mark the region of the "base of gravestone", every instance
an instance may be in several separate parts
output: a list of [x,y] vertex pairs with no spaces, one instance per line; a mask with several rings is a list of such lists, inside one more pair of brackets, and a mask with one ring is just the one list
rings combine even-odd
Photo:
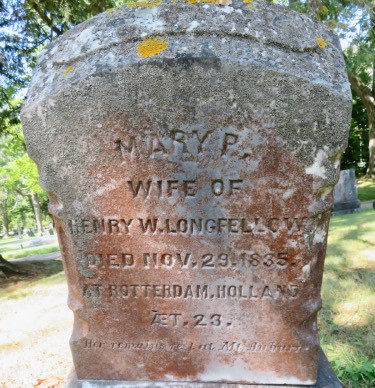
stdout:
[[339,203],[334,203],[333,214],[336,215],[345,214],[349,214],[361,211],[361,204],[359,200],[354,200],[356,201],[351,201]]
[[139,381],[98,380],[78,380],[73,371],[66,387],[69,388],[165,388],[163,387],[170,388],[242,388],[249,387],[253,388],[257,387],[261,388],[274,387],[294,388],[298,387],[305,388],[311,387],[320,388],[342,388],[343,386],[336,376],[323,351],[321,349],[318,370],[318,375],[317,382],[314,386],[286,385],[264,385],[242,384],[212,383],[182,382],[161,382]]

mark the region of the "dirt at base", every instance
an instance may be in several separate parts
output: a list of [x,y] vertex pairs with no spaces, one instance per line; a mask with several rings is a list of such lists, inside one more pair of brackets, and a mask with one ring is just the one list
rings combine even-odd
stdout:
[[10,285],[23,280],[27,280],[31,281],[41,279],[57,273],[63,271],[63,266],[61,260],[35,260],[31,261],[13,261],[9,262],[18,272],[7,273],[5,277],[0,277],[0,288],[3,289]]
[[62,271],[62,262],[58,260],[46,260],[42,261],[32,261],[16,262],[17,267],[22,273],[13,274],[7,278],[0,281],[0,357],[1,361],[0,376],[0,388],[63,387],[72,368],[72,364],[69,341],[73,323],[73,315],[67,306],[67,287],[64,275]]

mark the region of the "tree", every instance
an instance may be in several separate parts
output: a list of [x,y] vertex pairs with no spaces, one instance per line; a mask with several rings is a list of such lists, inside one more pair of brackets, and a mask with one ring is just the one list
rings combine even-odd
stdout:
[[44,194],[38,183],[38,177],[36,165],[26,154],[20,124],[8,128],[8,135],[1,138],[0,145],[0,210],[2,217],[4,232],[6,236],[9,231],[9,226],[11,219],[10,215],[18,212],[23,204],[22,197],[28,197],[34,213],[37,227],[38,235],[42,235],[43,230],[42,225],[42,214],[40,209],[39,196]]
[[10,211],[9,206],[9,191],[7,190],[1,189],[0,192],[0,214],[2,222],[3,228],[3,232],[4,237],[8,237],[9,235],[9,215]]
[[0,253],[0,279],[2,279],[6,278],[10,275],[15,274],[24,274],[22,271],[17,268],[17,266],[12,263],[11,263],[4,259],[2,255]]
[[328,27],[335,29],[342,38],[351,39],[350,45],[346,51],[346,59],[349,81],[354,92],[358,96],[366,110],[368,122],[368,129],[369,139],[368,146],[369,152],[367,174],[375,177],[375,0],[290,0],[288,5],[298,11],[307,13],[312,17],[326,23]]
[[369,150],[368,145],[369,145],[368,134],[368,119],[366,110],[360,98],[353,91],[353,107],[351,125],[349,136],[348,146],[343,155],[341,161],[341,169],[355,169],[358,176],[366,174]]
[[[369,148],[369,156],[368,169],[367,171],[368,175],[375,177],[375,16],[373,17],[371,34],[374,36],[372,39],[372,44],[374,52],[372,55],[372,80],[368,79],[370,78],[367,72],[361,72],[359,67],[355,68],[354,61],[348,63],[349,70],[348,73],[349,80],[352,87],[355,92],[361,100],[366,109],[368,120]],[[375,6],[374,11],[375,13]]]
[[0,214],[3,226],[4,236],[8,236],[9,234],[10,214],[14,211],[17,206],[17,201],[16,196],[12,195],[12,189],[8,173],[6,170],[7,163],[11,160],[12,156],[11,157],[13,147],[10,147],[4,138],[0,144]]
[[11,121],[14,125],[19,122],[20,104],[16,105],[12,104],[12,100],[21,89],[27,86],[30,79],[31,71],[35,64],[40,49],[73,26],[103,11],[116,5],[114,0],[4,0],[0,0],[0,134],[7,131],[7,122]]
[[8,164],[6,170],[8,173],[8,180],[14,191],[15,191],[22,196],[29,196],[31,202],[35,217],[37,228],[37,232],[40,237],[43,233],[42,216],[40,207],[39,196],[43,192],[38,183],[38,177],[36,165],[25,153]]

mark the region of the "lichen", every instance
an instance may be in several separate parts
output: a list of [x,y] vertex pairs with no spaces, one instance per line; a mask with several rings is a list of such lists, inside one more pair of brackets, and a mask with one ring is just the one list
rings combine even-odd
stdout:
[[168,41],[161,37],[155,37],[153,38],[147,38],[138,44],[137,49],[137,53],[139,58],[146,58],[154,56],[159,54],[167,49],[169,45]]
[[162,0],[134,0],[127,4],[128,6],[133,8],[135,7],[139,7],[152,8],[152,7],[160,5],[162,2]]
[[209,3],[221,5],[228,5],[232,4],[232,0],[185,0],[188,2],[186,3],[192,4]]
[[110,8],[106,10],[106,12],[111,14],[113,13],[120,14],[121,11],[120,8]]
[[74,67],[73,66],[69,66],[65,69],[64,74],[64,76],[66,76],[74,71]]
[[250,9],[254,8],[253,0],[243,0],[243,3],[246,4],[245,9]]
[[327,44],[325,40],[323,39],[325,38],[319,37],[315,39],[317,40],[316,41],[319,47],[323,49],[327,47]]

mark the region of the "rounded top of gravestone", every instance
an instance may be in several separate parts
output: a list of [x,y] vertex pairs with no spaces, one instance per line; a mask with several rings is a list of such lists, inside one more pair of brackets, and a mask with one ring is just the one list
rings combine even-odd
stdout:
[[[240,63],[253,63],[302,78],[314,83],[321,84],[341,94],[350,96],[350,90],[346,75],[344,62],[337,36],[322,25],[316,23],[304,15],[291,11],[284,7],[258,1],[246,0],[242,1],[220,0],[189,0],[176,2],[163,0],[143,0],[133,2],[121,8],[111,9],[77,26],[60,37],[42,51],[28,93],[28,103],[35,102],[62,90],[65,85],[128,66],[150,62],[176,61],[188,63],[197,56],[209,58],[210,63],[224,61]],[[196,39],[206,35],[221,43],[215,46],[197,44]],[[246,40],[249,46],[244,50],[243,45],[235,43]]]

